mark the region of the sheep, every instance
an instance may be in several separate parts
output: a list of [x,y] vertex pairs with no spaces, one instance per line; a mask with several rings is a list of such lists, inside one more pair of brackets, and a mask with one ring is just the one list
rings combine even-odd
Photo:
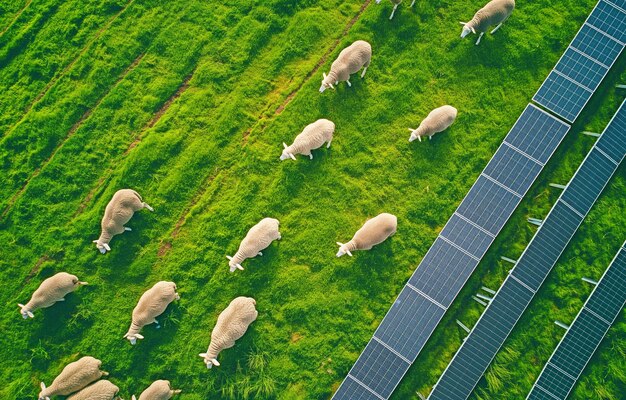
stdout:
[[484,6],[484,7],[477,11],[473,18],[468,22],[459,22],[464,26],[460,37],[462,38],[466,37],[471,32],[475,34],[479,32],[479,36],[475,44],[478,45],[488,28],[493,25],[498,24],[491,32],[491,35],[495,33],[509,17],[515,8],[515,0],[492,0]]
[[[172,396],[176,394],[181,393],[181,390],[172,390],[169,380],[157,380],[150,385],[147,389],[145,389],[139,397],[139,400],[169,400]],[[132,400],[137,400],[136,396],[132,395]]]
[[132,313],[132,321],[129,330],[123,337],[129,340],[132,345],[136,344],[137,339],[145,339],[139,332],[144,326],[156,322],[157,329],[161,327],[156,317],[161,315],[172,301],[180,299],[180,295],[176,292],[177,288],[174,282],[159,281],[154,286],[143,293]]
[[229,261],[230,272],[232,273],[237,269],[244,270],[241,264],[245,259],[252,258],[258,255],[262,256],[262,250],[268,247],[275,240],[280,240],[282,237],[279,231],[279,220],[272,218],[264,218],[250,229],[240,244],[238,251],[232,256],[225,256]]
[[106,207],[104,216],[101,222],[101,234],[99,238],[93,241],[100,252],[103,254],[111,250],[109,244],[113,236],[120,234],[126,231],[131,231],[131,228],[123,226],[132,218],[135,212],[145,208],[150,211],[154,211],[153,207],[142,201],[142,197],[135,191],[131,189],[121,189],[116,192],[111,200]]
[[342,50],[336,60],[332,63],[330,71],[327,76],[324,72],[321,86],[319,90],[321,94],[329,87],[334,89],[333,82],[336,86],[340,81],[346,81],[349,87],[352,87],[349,79],[351,74],[357,72],[362,68],[364,68],[361,74],[361,78],[364,77],[367,69],[370,64],[372,51],[371,46],[368,42],[361,40],[354,41],[354,43]]
[[397,228],[397,217],[391,214],[383,213],[375,217],[366,221],[364,225],[359,229],[348,243],[336,242],[340,247],[336,256],[340,257],[345,254],[347,254],[352,257],[352,251],[357,250],[369,250],[374,246],[381,243],[396,232]]
[[220,314],[211,335],[211,340],[207,352],[198,354],[202,358],[209,369],[214,365],[219,367],[220,363],[216,360],[222,350],[230,348],[234,346],[236,340],[243,336],[251,323],[256,320],[258,313],[255,308],[256,302],[253,298],[247,297],[236,297]]
[[430,140],[435,133],[442,132],[452,125],[456,118],[457,114],[457,109],[449,105],[445,105],[431,111],[426,118],[422,121],[417,129],[407,128],[411,133],[409,140],[411,142],[417,139],[421,142],[421,137],[427,136]]
[[283,142],[284,148],[279,160],[285,160],[289,158],[296,161],[295,154],[301,154],[313,159],[312,150],[320,148],[325,143],[327,143],[327,148],[330,147],[335,129],[335,125],[332,121],[325,119],[318,119],[318,120],[306,126],[300,134],[295,138],[293,143],[289,146]]
[[[402,2],[402,0],[390,0],[391,2],[394,6],[391,14],[389,18],[389,20],[392,20],[395,12],[397,8]],[[409,7],[411,8],[414,6],[415,0],[413,0],[410,5]],[[383,1],[381,0],[376,0],[376,4],[379,4]]]
[[50,400],[51,396],[61,395],[65,396],[78,391],[84,388],[91,383],[99,379],[103,376],[109,376],[108,372],[102,371],[100,369],[102,362],[94,357],[89,356],[85,356],[76,361],[66,365],[59,375],[53,380],[52,384],[48,387],[42,381],[40,385],[42,387],[38,397],[39,400]]
[[33,312],[41,308],[46,308],[52,306],[55,302],[64,301],[64,296],[73,291],[78,287],[89,283],[80,281],[77,276],[64,272],[60,272],[44,280],[33,294],[27,305],[17,304],[21,308],[20,313],[24,319],[30,318],[34,318]]
[[119,388],[108,380],[100,380],[73,394],[66,399],[69,400],[106,400],[121,399],[117,395],[119,391]]

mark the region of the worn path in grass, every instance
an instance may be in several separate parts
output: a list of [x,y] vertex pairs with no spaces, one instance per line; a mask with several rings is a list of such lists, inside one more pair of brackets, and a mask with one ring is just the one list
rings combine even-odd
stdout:
[[[113,68],[90,67],[105,74],[101,86],[85,85],[97,75],[86,73],[82,62],[98,63],[102,51],[87,52],[75,66],[77,82],[58,81],[59,91],[98,106],[32,181],[1,222],[0,279],[17,283],[1,293],[3,336],[0,343],[16,359],[28,361],[17,365],[0,361],[1,395],[32,399],[40,379],[49,381],[64,363],[81,353],[100,357],[124,396],[141,391],[152,379],[165,378],[184,390],[181,399],[230,398],[327,398],[351,366],[398,291],[575,32],[592,5],[570,2],[548,8],[545,1],[519,6],[517,18],[479,47],[458,39],[458,19],[470,15],[478,5],[443,1],[402,8],[392,22],[388,21],[389,4],[364,6],[358,2],[330,4],[314,1],[297,7],[277,1],[259,4],[175,2],[167,12],[134,4],[98,39]],[[236,346],[220,355],[222,366],[207,372],[197,354],[205,349],[216,315],[238,294],[257,298],[260,318]],[[143,290],[162,278],[177,281],[183,299],[161,318],[163,329],[145,328],[146,339],[133,348],[121,338],[127,328],[132,307]],[[101,257],[90,242],[98,235],[100,215],[110,196],[121,187],[135,187],[157,211],[137,214],[130,223],[134,231],[112,240],[113,252]],[[24,300],[42,279],[58,270],[70,270],[93,284],[28,321],[21,321],[14,303]],[[365,79],[319,95],[319,78],[342,47],[359,38],[372,41],[375,57]],[[391,241],[353,258],[335,259],[335,241],[347,240],[366,218],[386,210],[399,215],[400,231]],[[427,391],[442,369],[459,336],[450,332],[455,323],[448,318],[432,339],[426,359],[414,366],[395,397],[412,398],[416,389]],[[271,246],[261,258],[245,262],[245,272],[230,275],[224,255],[233,253],[247,229],[265,215],[279,217],[284,240]],[[282,141],[290,142],[303,126],[321,116],[337,122],[337,133],[331,149],[315,151],[313,161],[278,162]],[[462,111],[454,128],[425,144],[409,144],[406,129],[441,103],[451,103]],[[561,168],[548,173],[566,175],[590,143],[570,141]],[[482,276],[495,281],[501,276],[492,263],[505,242],[498,242],[470,284],[475,285]],[[489,397],[521,392],[532,384],[532,377],[488,388]],[[526,201],[506,231],[514,239],[527,212],[534,211],[535,202]],[[38,165],[2,164],[11,177],[22,175]],[[112,89],[113,83],[138,54],[145,54],[139,65]],[[30,161],[34,146],[5,149]],[[47,113],[63,104],[58,96],[42,106]],[[88,108],[77,109],[63,126],[72,126]],[[605,200],[611,210],[619,196],[610,191]],[[460,315],[475,315],[479,309],[460,306]],[[57,126],[55,117],[43,113],[41,121]],[[148,31],[130,46],[135,29]],[[532,197],[545,191],[545,176]],[[465,305],[471,292],[459,298]]]

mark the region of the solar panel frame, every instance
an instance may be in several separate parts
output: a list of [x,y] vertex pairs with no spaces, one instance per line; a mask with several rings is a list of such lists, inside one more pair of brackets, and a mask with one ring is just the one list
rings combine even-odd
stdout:
[[[587,35],[589,26],[590,27],[615,42],[620,48],[616,56],[607,63],[608,57],[602,63],[607,69],[602,77],[601,82],[619,57],[626,43],[626,13],[614,4],[606,0],[600,0],[598,2],[581,27],[570,44],[548,76],[533,97],[533,101],[539,104],[563,118],[572,124],[585,107],[596,90],[585,87],[559,72],[559,67],[566,59],[569,50],[577,40],[580,34]],[[623,19],[624,32],[615,36],[611,35],[607,30],[613,32],[616,28],[600,18],[598,14],[614,13]],[[573,105],[568,111],[563,105],[559,106],[559,101],[554,99],[559,99]],[[591,54],[586,53],[580,45],[577,50],[593,59],[597,59]]]
[[[585,369],[588,363],[606,335],[612,324],[626,304],[626,296],[623,296],[621,308],[613,310],[613,317],[608,321],[592,312],[589,305],[601,290],[601,285],[612,272],[615,265],[619,268],[621,263],[626,265],[626,242],[624,242],[587,299],[579,311],[567,332],[561,339],[539,375],[526,399],[531,400],[536,398],[535,393],[540,390],[550,393],[558,399],[566,399],[569,395]],[[560,369],[574,379],[567,391],[560,397],[541,384],[542,376],[549,366]],[[591,335],[595,335],[597,341],[590,343],[591,347],[585,348],[576,343],[570,344],[576,339],[575,335],[583,336],[588,340]],[[581,351],[586,351],[587,355],[581,360],[580,356]],[[592,321],[585,326],[585,318]],[[571,362],[578,362],[578,367],[574,366]],[[570,362],[570,365],[565,365],[565,362]],[[591,331],[584,328],[591,328]],[[584,332],[579,333],[580,329]]]
[[[474,332],[482,329],[481,324],[485,319],[490,317],[493,304],[497,304],[501,291],[514,280],[528,288],[529,291],[533,293],[531,300],[537,290],[532,287],[536,286],[520,280],[516,275],[516,269],[523,261],[530,248],[533,248],[536,240],[540,235],[549,220],[555,209],[564,210],[568,209],[561,200],[567,191],[570,184],[578,175],[579,170],[583,167],[589,156],[596,147],[600,140],[598,139],[583,161],[570,181],[544,220],[542,224],[518,260],[516,264],[501,286],[499,290],[491,301],[470,332],[459,349],[454,356],[433,388],[428,398],[430,400],[444,399],[448,400],[452,398],[448,393],[445,397],[438,397],[437,391],[447,387],[447,383],[441,383],[449,370],[454,371],[455,366],[455,362],[460,362],[459,354],[463,352],[465,347],[473,341],[472,336]],[[601,137],[606,133],[611,134],[615,132],[611,129],[613,121],[621,120],[623,114],[626,114],[626,100],[624,100],[605,129]],[[468,398],[471,393],[495,356],[504,343],[503,339],[497,346],[497,350],[492,354],[490,359],[480,374],[476,374],[479,378],[474,381],[471,389],[465,397],[456,397],[462,399]],[[579,217],[580,221],[576,227],[576,231],[586,215],[578,215],[571,209],[570,216],[575,215]],[[517,323],[530,303],[530,299],[522,311],[516,318],[513,326]],[[541,287],[552,267],[545,273],[537,287]],[[602,187],[599,193],[603,191],[611,177],[609,177]],[[617,133],[623,135],[625,131],[616,130]],[[567,244],[567,242],[559,254],[559,258]],[[470,367],[477,368],[475,364]],[[511,317],[507,313],[506,317]]]

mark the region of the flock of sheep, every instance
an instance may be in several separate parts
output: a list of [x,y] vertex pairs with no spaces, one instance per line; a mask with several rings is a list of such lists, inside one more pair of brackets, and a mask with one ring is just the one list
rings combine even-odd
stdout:
[[[48,387],[42,382],[39,400],[49,400],[51,396],[61,395],[68,396],[67,400],[110,400],[116,398],[119,388],[109,381],[99,379],[109,373],[100,370],[101,360],[87,356],[67,365]],[[213,329],[207,351],[199,354],[208,368],[221,365],[217,359],[220,352],[234,346],[236,340],[243,336],[252,322],[257,319],[256,301],[249,297],[237,297],[221,312]],[[153,210],[135,190],[123,189],[116,192],[106,207],[102,221],[100,237],[94,241],[98,250],[103,254],[111,250],[109,243],[114,236],[132,230],[126,225],[136,211],[144,209]],[[160,281],[143,293],[133,311],[129,331],[123,336],[133,345],[144,337],[139,333],[144,326],[154,323],[160,327],[156,318],[161,315],[172,301],[180,299],[175,282]],[[358,40],[340,52],[338,58],[333,62],[329,73],[323,75],[320,93],[329,88],[334,89],[337,84],[344,81],[350,86],[350,75],[362,69],[361,79],[370,64],[372,51],[370,43]],[[77,276],[64,272],[60,272],[42,282],[27,304],[18,304],[23,318],[33,318],[36,310],[48,307],[64,299],[65,295],[88,283],[79,280]],[[230,272],[244,269],[241,264],[246,259],[256,257],[275,240],[280,240],[279,221],[273,218],[265,218],[250,229],[233,256],[227,256]],[[349,242],[339,243],[338,257],[359,250],[368,250],[395,234],[397,227],[397,217],[391,214],[383,213],[366,221]],[[279,160],[296,159],[295,155],[300,154],[313,158],[312,150],[322,147],[326,143],[330,148],[336,124],[326,119],[319,119],[305,127],[289,147],[286,143]],[[471,33],[479,34],[477,45],[490,25],[496,25],[493,34],[511,14],[515,6],[514,0],[492,0],[475,14],[473,19],[463,25],[462,38]],[[452,125],[458,112],[453,106],[445,105],[431,111],[416,129],[411,129],[410,141],[442,132]],[[168,400],[181,390],[172,390],[169,381],[157,380],[140,395],[139,400]],[[390,0],[394,5],[390,20],[401,0]]]

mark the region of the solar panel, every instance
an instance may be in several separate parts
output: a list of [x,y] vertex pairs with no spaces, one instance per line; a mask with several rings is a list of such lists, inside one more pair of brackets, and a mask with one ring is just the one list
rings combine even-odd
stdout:
[[578,379],[610,327],[612,323],[622,310],[626,302],[626,242],[622,247],[609,266],[560,342],[542,371],[526,399],[536,399],[543,398],[547,393],[553,400],[566,399]]
[[[464,400],[469,396],[513,328],[567,245],[588,211],[599,195],[618,166],[599,152],[598,145],[606,143],[621,143],[626,140],[626,130],[616,128],[626,115],[626,101],[624,101],[555,204],[507,278],[463,343],[431,392],[429,399]],[[550,393],[555,394],[562,390],[558,388],[559,382],[567,385],[567,375],[560,377],[561,371],[551,368],[545,376],[545,385],[551,384],[555,389]],[[600,304],[590,303],[589,307],[596,307],[598,313],[605,313],[609,310],[614,310],[621,304],[619,300],[606,294]],[[619,291],[623,296],[626,292],[626,285],[613,273],[597,290],[610,287],[612,293]],[[578,202],[577,197],[569,193],[579,194],[585,191],[585,198]],[[625,145],[621,154],[614,154],[618,160],[622,160],[626,151]],[[584,212],[569,204],[566,199],[570,200],[578,207],[584,206]],[[591,179],[591,167],[597,170]],[[542,398],[543,394],[536,394],[537,398]],[[545,388],[540,381],[537,386]],[[601,168],[599,162],[603,162]]]
[[[534,96],[533,100],[570,122],[574,121],[580,113],[623,50],[626,39],[626,12],[616,4],[600,0],[570,45],[552,71]],[[624,2],[621,0],[616,3]]]
[[412,364],[450,305],[516,207],[569,129],[569,125],[534,106],[529,104],[519,118],[494,156],[433,244],[375,332],[372,338],[333,397],[337,399],[350,399],[373,395],[377,398],[388,398],[408,368]]

